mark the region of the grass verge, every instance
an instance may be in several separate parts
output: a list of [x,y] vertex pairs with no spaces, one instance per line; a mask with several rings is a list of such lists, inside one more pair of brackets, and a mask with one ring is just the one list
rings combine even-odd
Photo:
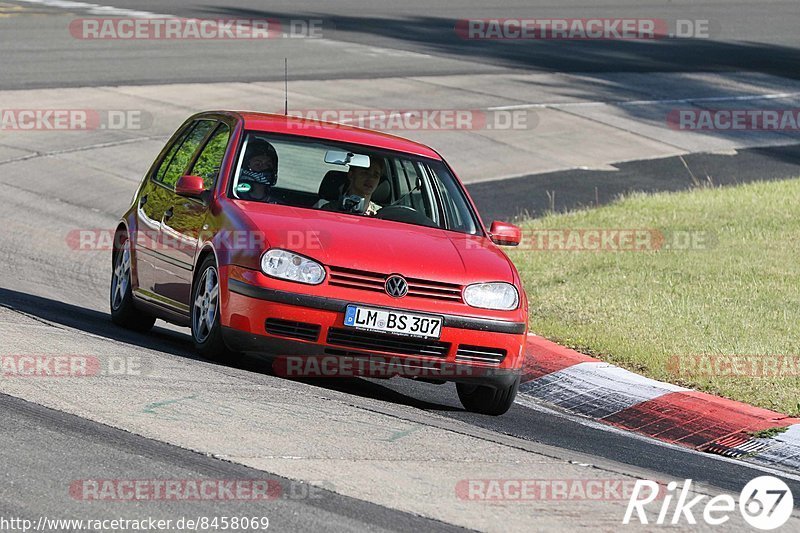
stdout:
[[[530,331],[582,352],[654,378],[694,388],[796,416],[800,414],[800,180],[752,183],[735,187],[695,189],[686,192],[630,195],[608,206],[548,216],[523,223],[524,244],[508,253],[519,269],[530,301]],[[621,234],[635,237],[630,243],[613,236],[615,230],[634,230]]]

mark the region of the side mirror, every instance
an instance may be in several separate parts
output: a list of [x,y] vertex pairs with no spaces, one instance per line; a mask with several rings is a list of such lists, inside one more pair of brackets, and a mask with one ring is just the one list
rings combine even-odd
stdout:
[[205,190],[203,177],[188,175],[180,177],[175,187],[175,193],[180,196],[200,199]]
[[509,223],[499,221],[495,221],[491,223],[490,234],[490,239],[496,244],[500,245],[515,246],[519,245],[522,239],[522,232],[521,228]]

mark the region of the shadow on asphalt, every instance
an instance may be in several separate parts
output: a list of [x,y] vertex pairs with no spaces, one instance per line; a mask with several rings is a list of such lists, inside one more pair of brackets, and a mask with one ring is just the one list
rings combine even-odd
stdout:
[[[459,407],[454,387],[447,385],[437,386],[405,379],[391,379],[384,383],[362,379],[329,380],[303,380],[313,385],[358,396],[431,411],[462,422],[489,430],[548,445],[598,456],[643,468],[651,468],[657,464],[658,470],[675,479],[691,478],[697,481],[713,484],[725,490],[737,491],[754,476],[754,470],[747,464],[729,463],[723,471],[716,457],[689,453],[683,450],[668,448],[646,439],[634,439],[622,432],[614,432],[585,426],[542,411],[515,404],[504,416],[496,417],[469,413]],[[57,301],[0,287],[0,304],[37,318],[110,339],[195,360],[203,360],[191,352],[191,342],[189,336],[156,327],[151,334],[137,334],[119,328],[112,323],[107,314]],[[229,366],[253,372],[270,374],[270,365],[264,358],[244,355]],[[786,479],[792,488],[800,493],[800,483]]]
[[202,359],[191,352],[191,341],[188,335],[184,335],[164,328],[156,327],[148,334],[135,333],[119,327],[112,323],[109,314],[81,307],[68,303],[0,287],[0,304],[36,318],[82,331],[111,340],[118,341],[148,349],[154,349],[170,354],[197,360]]
[[[151,332],[142,334],[126,330],[112,323],[109,314],[38,296],[0,287],[0,306],[4,306],[42,320],[71,328],[104,338],[193,360],[211,362],[194,353],[191,339],[188,333],[184,334],[156,326]],[[379,400],[421,409],[441,411],[454,411],[462,409],[404,394],[373,380],[357,378],[314,379],[290,380],[370,399]],[[254,354],[236,356],[224,363],[214,363],[251,372],[275,376],[270,359]]]
[[[457,35],[455,29],[458,19],[416,16],[403,19],[305,13],[292,13],[217,5],[204,8],[208,16],[282,20],[320,18],[324,32],[333,39],[435,54],[511,68],[520,69],[521,74],[538,71],[581,74],[581,82],[562,86],[564,99],[585,98],[596,101],[598,93],[610,103],[628,100],[641,100],[649,82],[657,93],[658,78],[649,81],[620,74],[678,73],[681,94],[696,97],[724,94],[733,97],[752,95],[752,84],[719,86],[719,80],[690,74],[698,73],[755,73],[800,81],[800,49],[772,44],[748,42],[724,42],[711,39],[668,38],[648,40],[466,40]],[[635,191],[652,192],[682,190],[700,184],[728,185],[758,180],[783,179],[797,176],[800,162],[800,145],[785,147],[742,150],[736,155],[693,154],[682,159],[676,157],[619,164],[616,171],[571,170],[475,184],[468,187],[485,220],[540,216],[549,210],[560,212],[612,202],[621,195]],[[643,124],[664,127],[667,111],[649,104],[613,108],[621,115]],[[702,131],[719,139],[738,141],[764,132],[733,130]],[[762,78],[757,82],[762,89],[771,92],[787,92],[786,84],[779,79]],[[785,138],[789,142],[800,141],[797,131],[769,132],[761,145]],[[688,103],[675,102],[675,108],[701,109]],[[537,85],[537,79],[525,79],[518,82]],[[554,87],[548,84],[544,89],[553,94]],[[791,105],[776,100],[775,107]],[[739,108],[755,105],[742,103]]]
[[627,194],[634,192],[652,193],[681,191],[700,186],[729,186],[758,181],[775,181],[800,177],[800,144],[739,150],[733,155],[698,153],[675,157],[614,164],[616,170],[569,170],[466,185],[485,222],[497,219],[520,219],[540,216],[549,211],[562,212],[608,204]]
[[[709,33],[711,38],[660,38],[648,40],[469,40],[459,37],[454,28],[459,19],[416,16],[392,18],[322,14],[263,10],[217,5],[205,7],[205,15],[236,18],[273,19],[283,20],[317,18],[322,20],[322,30],[327,37],[343,41],[366,42],[378,46],[394,41],[395,47],[484,62],[503,67],[573,73],[716,72],[748,71],[800,80],[800,49],[766,43],[714,41],[714,20]],[[702,79],[686,81],[702,87]]]

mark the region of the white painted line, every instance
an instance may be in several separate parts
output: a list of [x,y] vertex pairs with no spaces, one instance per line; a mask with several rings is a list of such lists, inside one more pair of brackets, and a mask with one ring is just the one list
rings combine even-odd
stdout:
[[520,388],[520,394],[537,398],[573,412],[599,419],[631,407],[639,403],[651,400],[672,392],[680,392],[690,390],[679,386],[653,380],[607,363],[599,362],[587,362],[577,364],[523,384]]
[[51,157],[60,155],[93,150],[148,141],[158,141],[165,142],[169,137],[165,135],[155,135],[122,140],[118,141],[112,141],[90,145],[69,148],[48,152],[35,152],[5,160],[0,160],[0,165],[4,165],[33,159]]
[[393,48],[379,47],[357,43],[342,41],[338,41],[326,38],[319,38],[317,39],[305,39],[301,41],[305,44],[319,44],[328,47],[334,46],[342,49],[346,52],[358,53],[364,55],[376,57],[379,56],[402,57],[424,59],[434,58],[434,56],[426,53],[416,52]]
[[77,10],[84,11],[91,15],[120,17],[143,18],[162,18],[171,17],[172,15],[161,14],[145,11],[127,9],[90,3],[67,0],[16,0],[16,1],[67,10]]
[[800,474],[788,472],[771,466],[768,462],[749,462],[744,463],[739,459],[735,459],[719,455],[710,454],[680,445],[659,440],[652,437],[625,430],[585,417],[549,408],[534,398],[523,396],[518,396],[517,403],[527,408],[576,423],[586,427],[610,433],[624,436],[628,438],[690,454],[700,455],[707,458],[753,469],[762,472],[800,482]]
[[769,448],[760,452],[756,455],[748,458],[748,462],[753,462],[761,464],[776,465],[780,465],[785,468],[800,472],[800,424],[796,424],[789,427],[787,431],[768,439],[755,439],[759,442],[768,444]]
[[571,102],[555,103],[537,103],[490,107],[489,110],[513,110],[543,108],[555,108],[553,109],[572,107],[599,106],[635,106],[646,105],[687,104],[717,102],[732,102],[779,99],[784,98],[791,98],[800,96],[800,92],[786,92],[782,93],[778,93],[751,95],[707,97],[674,99],[650,100],[608,101]]
[[800,92],[788,92],[784,93],[779,93],[748,95],[690,98],[667,100],[644,100],[624,101],[614,105],[650,105],[662,103],[698,103],[711,102],[742,101],[767,100],[773,99],[790,98],[800,96]]
[[[601,423],[599,419],[672,392],[685,392],[691,390],[682,387],[653,380],[607,363],[599,362],[588,362],[574,365],[523,384],[515,402],[526,407],[549,412],[568,418],[576,416],[590,417],[584,424],[594,427],[610,427]],[[749,465],[758,465],[774,472],[776,467],[781,476],[786,476],[786,470],[800,471],[800,423],[789,427],[787,431],[769,439],[754,439],[753,446],[770,445],[766,450],[753,450],[755,455],[743,458]],[[545,402],[559,407],[575,415],[550,410],[539,402]],[[662,442],[657,439],[641,436],[652,442]],[[637,434],[618,429],[632,436]],[[747,445],[737,447],[747,451]],[[728,459],[735,462],[742,459]],[[714,455],[720,459],[725,456]]]
[[773,439],[798,447],[798,451],[800,451],[800,424],[794,424],[796,425],[789,426],[789,428],[786,432],[776,435]]

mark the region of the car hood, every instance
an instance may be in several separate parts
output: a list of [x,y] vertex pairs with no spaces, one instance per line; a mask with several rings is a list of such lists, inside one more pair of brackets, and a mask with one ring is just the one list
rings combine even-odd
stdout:
[[394,273],[414,278],[463,284],[485,281],[502,281],[513,283],[515,278],[513,268],[508,258],[486,237],[468,235],[450,231],[372,218],[270,204],[247,204],[246,215],[263,234],[269,247],[287,249],[319,261],[325,265],[386,274]]

